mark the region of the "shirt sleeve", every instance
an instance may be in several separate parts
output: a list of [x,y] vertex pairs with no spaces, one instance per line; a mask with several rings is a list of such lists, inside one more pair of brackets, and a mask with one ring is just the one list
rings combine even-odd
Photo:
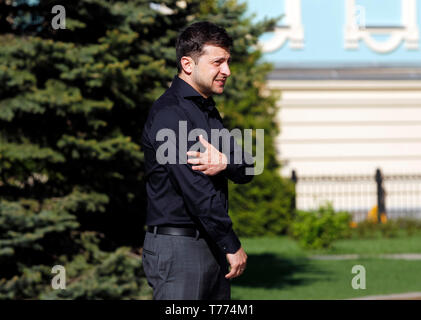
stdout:
[[[191,164],[186,163],[184,155],[196,141],[187,141],[187,146],[186,150],[181,150],[182,157],[180,162],[180,139],[179,125],[180,121],[186,121],[188,133],[192,129],[191,125],[182,112],[173,107],[166,107],[157,113],[153,120],[148,134],[149,139],[158,157],[159,150],[165,145],[165,149],[168,151],[167,156],[171,159],[170,163],[163,164],[168,171],[174,187],[180,191],[187,209],[190,213],[198,218],[208,234],[221,249],[224,253],[235,253],[241,247],[241,243],[232,228],[232,222],[222,202],[218,196],[211,179],[202,172],[193,170]],[[165,129],[168,134],[164,141],[160,141],[162,137],[157,139],[158,131]]]
[[[242,149],[235,140],[233,136],[230,136],[229,139],[230,143],[229,154],[226,154],[228,161],[226,169],[222,173],[224,175],[235,183],[240,184],[244,184],[250,182],[253,178],[254,174],[247,174],[246,168],[254,168],[254,160],[251,155]],[[250,169],[252,173],[254,169]]]

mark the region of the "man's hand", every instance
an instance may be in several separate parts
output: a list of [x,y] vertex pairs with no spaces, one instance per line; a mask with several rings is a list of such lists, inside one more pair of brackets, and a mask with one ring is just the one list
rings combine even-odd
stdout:
[[235,253],[233,254],[226,254],[226,256],[231,268],[229,273],[224,277],[228,279],[229,279],[237,277],[241,275],[244,271],[246,267],[247,256],[245,252],[242,247]]
[[206,149],[205,153],[201,153],[197,151],[188,151],[186,155],[195,157],[197,158],[190,158],[186,161],[191,164],[196,164],[196,166],[192,166],[192,169],[202,171],[204,174],[212,176],[217,174],[226,168],[227,164],[227,159],[226,155],[220,152],[211,144],[207,141],[200,134],[199,139]]

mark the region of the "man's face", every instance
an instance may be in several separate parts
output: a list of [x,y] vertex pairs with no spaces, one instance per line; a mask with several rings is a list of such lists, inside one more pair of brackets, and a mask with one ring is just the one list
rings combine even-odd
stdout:
[[213,94],[222,94],[224,89],[225,81],[230,75],[229,62],[230,64],[230,54],[226,49],[211,45],[205,45],[203,49],[203,54],[197,59],[197,63],[194,65],[191,76],[197,90],[207,98]]

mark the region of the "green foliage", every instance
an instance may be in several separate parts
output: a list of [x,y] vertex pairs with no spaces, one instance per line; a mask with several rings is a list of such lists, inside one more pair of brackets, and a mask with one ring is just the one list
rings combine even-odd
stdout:
[[[106,252],[99,247],[105,235],[95,232],[81,231],[80,224],[73,213],[84,211],[103,211],[108,199],[96,193],[83,193],[75,191],[62,199],[50,199],[40,206],[38,201],[30,199],[23,199],[19,202],[0,201],[0,263],[3,269],[2,279],[0,279],[0,299],[26,299],[30,298],[51,299],[61,298],[66,299],[141,299],[150,298],[150,290],[146,283],[141,265],[140,255],[130,252],[129,248],[121,247],[113,252]],[[54,275],[51,269],[55,265],[64,265],[66,272],[66,290],[53,290],[50,284]],[[103,203],[95,207],[94,203]]]
[[84,246],[86,251],[82,254],[75,256],[71,262],[63,259],[63,263],[67,266],[66,271],[72,280],[68,283],[65,290],[53,290],[49,288],[39,297],[42,299],[133,299],[151,299],[152,290],[147,284],[142,267],[141,262],[140,255],[131,252],[129,247],[121,247],[114,252],[107,252],[101,251],[97,244],[98,238],[95,234],[91,234],[91,239],[83,239],[88,244]]
[[294,193],[293,184],[281,179],[268,170],[265,170],[262,174],[255,177],[253,183],[242,185],[238,185],[232,184],[230,208],[235,230],[239,236],[248,237],[253,237],[267,235],[276,235],[285,234],[293,220],[294,213],[293,206],[293,201]]
[[[61,1],[41,0],[28,6],[26,1],[13,0],[1,3],[0,26],[0,223],[0,298],[51,299],[134,299],[148,297],[150,292],[144,281],[138,251],[142,244],[146,205],[144,183],[143,153],[140,146],[140,138],[149,108],[153,102],[167,87],[176,71],[175,56],[175,41],[179,30],[196,20],[209,20],[225,27],[234,39],[231,68],[233,76],[228,80],[226,93],[216,99],[227,128],[265,129],[265,171],[248,185],[230,185],[230,211],[237,229],[241,235],[279,234],[285,231],[292,217],[292,189],[290,184],[279,177],[274,141],[278,128],[274,121],[276,93],[263,94],[265,78],[272,66],[260,62],[261,53],[255,49],[258,37],[277,23],[274,19],[255,24],[245,14],[246,6],[236,1],[188,0],[185,7],[175,0],[160,0],[174,13],[168,14],[151,8],[150,1],[82,0],[66,2],[66,30],[53,30],[50,23],[52,19],[51,8]],[[66,291],[51,291],[51,268],[58,263],[66,268],[68,285]]]
[[384,237],[389,238],[395,237],[398,235],[398,231],[399,229],[398,224],[392,221],[389,221],[385,223],[382,223],[379,225],[381,233]]
[[421,231],[421,221],[414,218],[409,218],[401,217],[394,219],[389,219],[383,223],[379,223],[368,220],[367,219],[360,222],[357,225],[352,231],[352,236],[360,238],[380,238],[378,237],[390,238],[397,237],[400,233],[405,232],[409,237]]
[[377,223],[374,223],[374,222],[367,219],[358,223],[356,227],[354,228],[352,233],[360,238],[367,238],[374,237],[378,230]]
[[351,215],[346,212],[335,212],[331,204],[327,204],[314,211],[297,211],[297,215],[296,218],[292,224],[291,232],[292,236],[298,240],[301,246],[313,249],[326,248],[330,247],[335,240],[350,236],[350,227]]
[[408,236],[412,236],[413,235],[421,232],[421,220],[419,219],[413,218],[407,217],[409,218],[402,217],[398,217],[400,218],[393,219],[389,219],[388,222],[394,222],[399,230],[405,230],[405,231]]
[[[127,247],[135,252],[142,244],[145,201],[143,174],[143,154],[139,144],[142,129],[149,107],[173,76],[172,67],[167,65],[166,57],[172,56],[176,30],[187,24],[187,16],[198,10],[196,5],[189,6],[177,19],[167,19],[163,14],[151,9],[148,1],[94,1],[82,0],[65,3],[68,30],[53,30],[50,26],[52,5],[63,4],[58,1],[41,0],[28,7],[24,1],[12,1],[2,4],[0,40],[0,198],[0,257],[2,266],[0,277],[0,296],[8,299],[27,298],[137,298],[147,296],[149,291],[144,282],[139,255],[129,254]],[[51,267],[61,263],[66,269],[68,286],[65,292],[51,291]]]

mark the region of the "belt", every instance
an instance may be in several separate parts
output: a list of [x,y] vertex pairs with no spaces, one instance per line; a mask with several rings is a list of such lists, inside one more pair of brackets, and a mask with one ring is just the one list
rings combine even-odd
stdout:
[[[196,237],[198,232],[199,231],[195,228],[174,227],[162,226],[157,226],[156,234],[168,235],[183,236]],[[151,233],[154,233],[154,226],[148,226],[147,231]]]

